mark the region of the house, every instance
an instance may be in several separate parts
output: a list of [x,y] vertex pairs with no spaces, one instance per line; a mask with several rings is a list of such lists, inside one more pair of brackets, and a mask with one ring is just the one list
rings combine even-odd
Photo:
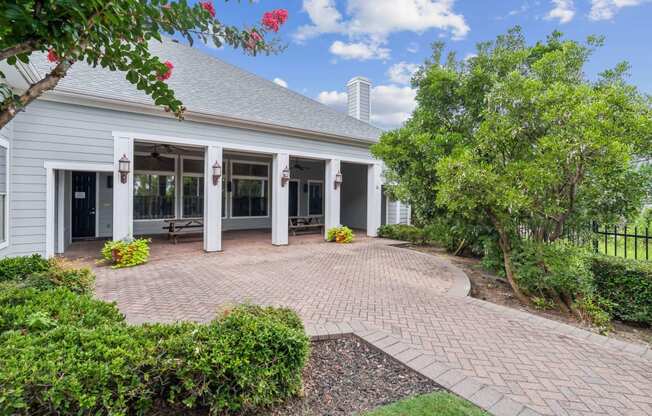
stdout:
[[[223,230],[272,229],[271,244],[288,245],[288,217],[309,216],[321,218],[327,229],[342,223],[374,237],[379,224],[407,221],[408,210],[382,196],[382,163],[370,156],[369,149],[382,132],[369,124],[371,84],[360,76],[348,82],[350,116],[172,40],[151,43],[154,54],[175,64],[173,76],[167,81],[188,109],[182,123],[152,104],[151,99],[124,79],[124,74],[76,64],[55,90],[31,104],[0,132],[0,257],[36,253],[48,256],[65,252],[73,240],[101,238],[124,239],[137,235],[164,234],[171,219],[198,219],[205,251],[221,251]],[[18,72],[4,69],[12,86],[26,87],[28,81],[39,79],[52,65],[42,56],[34,56],[29,65],[20,64]]]

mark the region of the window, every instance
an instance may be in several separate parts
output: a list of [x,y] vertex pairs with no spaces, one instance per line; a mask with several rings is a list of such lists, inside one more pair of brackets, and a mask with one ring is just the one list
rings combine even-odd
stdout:
[[135,157],[134,190],[134,219],[139,220],[145,220],[175,218],[176,214],[175,209],[176,186],[175,181],[175,159],[171,157],[164,157],[160,156],[156,158],[149,156],[142,156],[138,155]]
[[315,181],[309,181],[308,185],[309,189],[308,200],[308,215],[323,215],[323,183]]
[[183,174],[183,192],[182,215],[185,218],[199,218],[203,217],[204,191],[204,162],[200,159],[196,159],[182,158]]
[[252,217],[268,217],[268,165],[264,164],[245,162],[233,162],[231,173],[232,184],[231,201],[231,216],[235,218]]
[[8,170],[9,163],[8,156],[8,143],[0,138],[0,247],[3,247],[7,245],[8,233],[8,179],[9,179]]

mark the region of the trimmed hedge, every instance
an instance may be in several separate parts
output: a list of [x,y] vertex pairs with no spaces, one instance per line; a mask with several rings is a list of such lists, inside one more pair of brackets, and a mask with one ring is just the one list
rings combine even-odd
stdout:
[[424,244],[425,237],[422,229],[412,225],[402,224],[390,224],[386,225],[382,225],[378,230],[378,237],[410,242],[416,244]]
[[263,308],[249,305],[237,307],[227,311],[208,325],[187,323],[134,326],[127,325],[115,305],[95,300],[89,296],[76,294],[65,288],[42,291],[32,288],[4,286],[0,292],[0,414],[145,414],[152,409],[153,404],[162,400],[171,405],[190,408],[207,407],[212,414],[243,411],[277,403],[299,392],[301,387],[301,372],[307,360],[309,341],[296,314],[288,309]]
[[31,256],[15,257],[4,258],[0,260],[0,282],[7,281],[20,281],[35,273],[39,273],[47,271],[50,267],[48,261],[36,254]]
[[592,259],[591,266],[597,292],[603,298],[613,303],[612,310],[613,316],[624,321],[652,324],[652,264],[646,262],[605,256],[596,256]]

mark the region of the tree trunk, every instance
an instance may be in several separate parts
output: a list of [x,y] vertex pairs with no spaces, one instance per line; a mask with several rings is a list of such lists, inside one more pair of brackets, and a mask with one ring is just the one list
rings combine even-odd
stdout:
[[531,303],[529,299],[520,289],[515,279],[515,275],[511,260],[511,245],[507,235],[502,229],[498,229],[499,236],[499,245],[503,254],[504,266],[507,279],[515,295],[520,302],[526,305],[530,305]]

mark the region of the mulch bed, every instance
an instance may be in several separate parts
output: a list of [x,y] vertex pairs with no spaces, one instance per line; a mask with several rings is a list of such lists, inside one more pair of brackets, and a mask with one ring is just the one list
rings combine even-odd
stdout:
[[[352,415],[365,412],[380,406],[406,398],[439,390],[441,387],[355,336],[344,336],[336,339],[312,342],[310,358],[303,372],[304,387],[302,395],[274,408],[262,410],[249,416],[291,416]],[[173,409],[160,407],[150,415],[167,416],[180,414],[198,416],[205,416],[209,412],[198,410],[190,412],[184,409]]]
[[338,339],[313,342],[310,359],[304,371],[304,392],[303,397],[292,400],[280,407],[266,411],[260,414],[279,416],[293,415],[351,415],[370,410],[405,398],[440,390],[439,386],[430,380],[406,367],[386,354],[376,349],[357,337],[347,336]]

